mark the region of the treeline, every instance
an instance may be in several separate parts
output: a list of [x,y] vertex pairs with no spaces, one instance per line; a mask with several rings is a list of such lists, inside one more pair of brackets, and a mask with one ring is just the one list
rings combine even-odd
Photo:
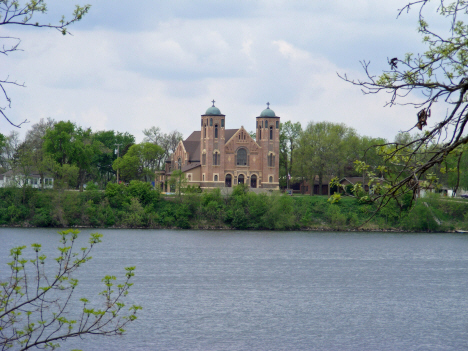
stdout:
[[147,182],[131,181],[128,187],[122,184],[108,183],[105,192],[90,188],[83,192],[42,190],[28,188],[24,190],[12,187],[0,189],[0,225],[11,226],[62,227],[159,228],[227,228],[249,230],[348,230],[361,226],[366,230],[450,231],[456,229],[468,229],[468,203],[463,201],[445,200],[438,197],[430,197],[418,200],[414,206],[410,209],[411,197],[406,198],[403,208],[391,202],[374,216],[376,207],[372,204],[360,202],[353,198],[344,198],[337,203],[332,204],[323,196],[292,196],[276,194],[255,194],[242,185],[237,186],[230,195],[223,195],[221,190],[217,189],[201,193],[191,193],[181,196],[164,197]]
[[[126,183],[135,180],[150,182],[154,180],[154,171],[164,169],[165,162],[175,150],[182,137],[180,132],[163,133],[156,126],[143,130],[145,137],[142,142],[137,144],[133,135],[114,131],[94,131],[89,128],[84,128],[69,121],[56,121],[48,119],[31,126],[26,135],[24,140],[20,140],[17,132],[13,131],[7,136],[0,134],[0,174],[10,170],[23,175],[35,174],[52,176],[55,180],[54,187],[58,189],[83,189],[86,183],[96,184],[102,191],[109,182],[116,182],[118,178]],[[377,177],[390,181],[407,176],[404,165],[409,161],[419,163],[425,162],[439,146],[436,142],[426,147],[416,149],[417,143],[411,143],[421,137],[419,134],[399,133],[393,141],[359,135],[356,130],[345,125],[327,122],[311,122],[304,128],[298,123],[287,121],[280,126],[280,187],[285,188],[293,183],[318,178],[320,190],[321,183],[334,177],[363,176],[364,172],[355,167],[357,161],[366,165],[366,178]],[[468,189],[468,153],[464,151],[468,146],[464,145],[451,152],[442,163],[433,165],[426,173],[432,177],[431,186],[437,183],[453,189],[457,188]]]
[[[318,178],[320,189],[324,178],[363,176],[362,170],[355,166],[357,161],[366,165],[366,173],[372,176],[386,179],[390,181],[405,177],[409,174],[406,165],[410,162],[421,164],[428,161],[440,146],[436,140],[423,148],[419,147],[416,141],[421,138],[421,134],[398,133],[393,140],[363,136],[358,134],[356,130],[345,125],[327,122],[311,122],[303,129],[301,124],[288,121],[281,125],[280,138],[280,178],[282,187],[286,187],[288,182],[296,182]],[[431,186],[442,185],[452,189],[468,189],[468,151],[468,146],[464,145],[452,151],[446,158],[444,162],[433,166],[427,171],[427,178],[431,179]]]
[[[174,151],[182,136],[177,130],[167,134],[154,127],[143,131],[145,138],[141,144],[135,144],[135,138],[132,134],[113,131],[94,131],[89,128],[84,128],[69,121],[55,121],[51,119],[41,119],[39,123],[31,126],[26,135],[24,140],[20,140],[18,132],[13,131],[8,135],[0,134],[0,174],[10,170],[22,175],[39,174],[42,179],[45,175],[54,177],[54,188],[74,188],[82,190],[84,185],[89,182],[97,184],[102,190],[109,181],[116,181],[118,169],[120,173],[120,179],[126,182],[133,180],[140,180],[149,181],[154,180],[154,171],[162,167],[166,158]],[[26,184],[16,184],[21,186]]]

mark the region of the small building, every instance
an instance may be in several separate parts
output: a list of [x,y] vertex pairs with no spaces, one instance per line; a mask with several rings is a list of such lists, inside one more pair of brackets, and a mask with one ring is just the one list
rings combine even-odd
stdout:
[[10,186],[17,187],[21,187],[25,185],[29,185],[33,188],[42,188],[42,181],[44,184],[44,188],[50,189],[53,188],[54,178],[50,176],[45,176],[43,180],[38,173],[31,173],[26,176],[20,172],[12,170],[10,170],[0,176],[0,187],[5,187]]
[[[313,186],[309,180],[301,182],[300,189],[302,194],[317,195],[330,195],[337,191],[340,193],[344,192],[343,188],[334,189],[330,187],[329,183],[333,177],[329,176],[324,176],[322,180],[322,185],[320,190],[319,180],[319,176],[315,176]],[[372,186],[370,189],[368,184],[363,182],[365,181],[368,182],[368,179],[364,179],[360,176],[358,177],[344,177],[339,180],[339,183],[343,186],[353,186],[357,183],[359,183],[363,186],[363,190],[366,192],[372,191]],[[383,182],[383,178],[382,180],[378,180],[379,183]]]
[[279,135],[280,117],[269,107],[269,103],[256,119],[255,127],[256,131],[255,140],[243,126],[236,129],[227,129],[227,118],[215,105],[213,99],[212,104],[201,117],[200,129],[193,132],[187,139],[180,141],[175,151],[166,162],[164,172],[156,172],[156,182],[167,185],[167,191],[169,191],[167,180],[171,177],[173,170],[181,170],[184,174],[188,185],[205,189],[226,187],[230,188],[239,184],[248,184],[249,188],[258,189],[279,190]]
[[327,176],[322,178],[322,184],[320,188],[319,176],[315,176],[313,182],[310,180],[305,180],[300,183],[300,190],[301,194],[316,195],[328,195],[329,193],[329,185],[331,178]]

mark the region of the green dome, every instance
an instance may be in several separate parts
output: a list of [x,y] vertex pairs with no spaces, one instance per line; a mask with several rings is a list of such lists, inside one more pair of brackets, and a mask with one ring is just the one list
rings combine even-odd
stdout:
[[260,115],[260,117],[276,117],[275,112],[271,109],[268,107],[268,108],[263,110]]
[[219,109],[217,107],[213,106],[211,107],[209,107],[206,111],[205,115],[221,115],[221,113]]

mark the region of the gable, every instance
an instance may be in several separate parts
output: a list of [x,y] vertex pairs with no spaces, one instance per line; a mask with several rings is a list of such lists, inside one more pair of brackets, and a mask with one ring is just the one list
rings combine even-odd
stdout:
[[225,144],[225,153],[234,153],[239,146],[243,146],[250,150],[251,153],[256,153],[261,148],[245,129],[246,128],[242,127],[236,131]]

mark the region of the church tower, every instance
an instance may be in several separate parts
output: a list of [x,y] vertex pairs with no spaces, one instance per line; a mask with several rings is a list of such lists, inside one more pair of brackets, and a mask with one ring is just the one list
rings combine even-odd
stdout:
[[219,108],[215,107],[215,100],[212,101],[212,106],[207,109],[204,115],[201,115],[200,157],[201,165],[201,187],[216,187],[224,184],[224,166],[225,126],[225,115],[221,114]]
[[256,117],[256,139],[257,143],[261,148],[261,163],[262,175],[260,181],[260,187],[265,188],[270,188],[275,189],[279,188],[279,149],[280,117],[276,115],[274,111],[269,107],[270,103],[267,103],[267,108],[261,112],[260,116]]

